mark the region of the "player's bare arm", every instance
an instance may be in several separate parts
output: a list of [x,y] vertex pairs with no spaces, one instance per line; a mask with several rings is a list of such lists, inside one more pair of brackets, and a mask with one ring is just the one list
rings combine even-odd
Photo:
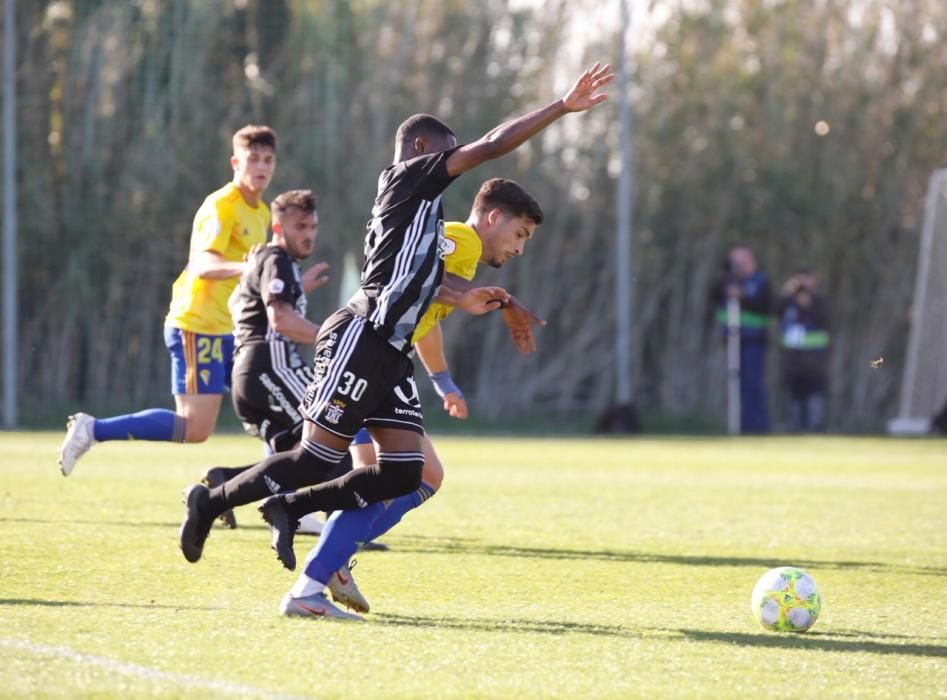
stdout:
[[319,330],[319,326],[297,314],[294,308],[289,302],[279,299],[273,299],[267,303],[267,315],[270,325],[276,332],[297,343],[305,343],[310,344],[314,343]]
[[[416,352],[422,364],[434,383],[438,394],[443,398],[443,408],[450,416],[463,420],[468,417],[467,405],[463,395],[450,378],[448,363],[444,354],[443,339],[440,323],[436,323],[432,329],[415,343]],[[444,377],[448,383],[445,387],[439,384],[437,377]]]
[[245,262],[236,262],[228,260],[218,252],[209,250],[198,253],[189,264],[191,270],[199,279],[220,280],[229,279],[240,276],[245,268]]
[[585,111],[607,99],[607,94],[597,92],[598,89],[614,79],[614,74],[609,73],[610,65],[601,66],[598,62],[583,73],[565,96],[543,108],[501,124],[476,141],[461,147],[451,155],[446,162],[447,171],[452,176],[456,176],[489,160],[495,159],[510,152],[563,116],[571,112]]
[[441,285],[436,292],[435,300],[441,303],[461,309],[473,315],[481,315],[500,308],[509,302],[510,296],[504,289],[497,287],[477,287],[470,281],[449,273],[445,273]]
[[323,286],[329,282],[330,276],[323,274],[328,271],[331,266],[325,261],[317,263],[307,270],[301,276],[301,280],[304,292],[308,293]]

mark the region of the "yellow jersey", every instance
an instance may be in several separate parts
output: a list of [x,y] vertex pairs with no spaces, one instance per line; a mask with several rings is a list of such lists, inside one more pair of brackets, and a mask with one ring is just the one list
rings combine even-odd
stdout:
[[[189,261],[203,251],[215,251],[229,261],[240,262],[254,245],[265,243],[270,224],[270,208],[262,201],[255,207],[250,206],[244,199],[236,185],[229,183],[207,197],[195,215],[190,240]],[[239,277],[221,280],[202,279],[191,273],[188,264],[173,284],[171,305],[165,321],[166,326],[203,334],[222,335],[232,332],[233,324],[227,305],[228,298],[239,281]]]
[[[474,229],[466,224],[459,222],[446,222],[445,227],[446,251],[445,260],[445,273],[450,273],[468,280],[473,280],[482,252],[482,242]],[[431,331],[434,326],[445,318],[453,311],[454,307],[433,301],[422,317],[411,339],[415,343]]]

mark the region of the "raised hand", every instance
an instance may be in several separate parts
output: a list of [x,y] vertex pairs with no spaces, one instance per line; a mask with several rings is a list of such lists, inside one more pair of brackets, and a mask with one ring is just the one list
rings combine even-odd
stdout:
[[443,398],[443,406],[445,411],[452,417],[462,420],[468,419],[468,410],[466,402],[462,394],[455,392],[447,392]]
[[330,279],[327,275],[323,275],[331,266],[325,262],[318,262],[301,275],[301,281],[305,292],[307,293],[325,285]]
[[504,289],[497,287],[478,287],[468,290],[459,296],[456,302],[456,307],[461,309],[472,315],[481,315],[500,308],[510,302],[511,297]]
[[541,319],[530,311],[511,295],[509,304],[502,309],[502,315],[514,343],[521,353],[528,354],[536,350],[536,344],[532,329],[534,325],[541,327],[546,326],[546,321]]
[[610,65],[606,63],[603,67],[597,61],[595,65],[585,71],[562,100],[564,108],[570,112],[585,111],[607,99],[607,95],[603,93],[596,94],[596,90],[614,79],[614,74],[609,73]]

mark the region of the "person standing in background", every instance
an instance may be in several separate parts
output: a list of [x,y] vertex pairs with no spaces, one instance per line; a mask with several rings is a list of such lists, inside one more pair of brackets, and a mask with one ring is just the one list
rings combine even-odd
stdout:
[[725,273],[716,290],[717,314],[718,325],[726,332],[727,326],[727,305],[730,300],[738,300],[740,309],[739,318],[739,358],[740,432],[761,434],[770,432],[770,424],[765,387],[765,362],[771,295],[768,278],[760,269],[752,251],[747,246],[737,246],[730,251],[726,260]]
[[791,275],[784,285],[777,311],[780,321],[782,368],[784,386],[789,399],[789,413],[787,427],[791,432],[820,432],[825,430],[827,382],[827,366],[830,341],[827,319],[827,306],[824,298],[817,290],[817,279],[810,270],[800,269]]

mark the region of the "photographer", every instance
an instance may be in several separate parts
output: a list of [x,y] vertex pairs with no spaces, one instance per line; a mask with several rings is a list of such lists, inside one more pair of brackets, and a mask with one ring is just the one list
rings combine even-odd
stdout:
[[717,323],[726,334],[727,326],[727,303],[732,299],[739,301],[739,366],[740,430],[741,434],[769,432],[770,426],[764,381],[765,371],[765,359],[771,298],[770,288],[767,276],[760,270],[754,253],[746,246],[737,246],[730,251],[725,261],[723,275],[719,281],[714,295],[717,303]]
[[817,291],[817,281],[815,275],[807,269],[800,269],[791,275],[783,286],[782,295],[777,311],[780,319],[783,379],[789,399],[789,412],[788,429],[793,432],[822,432],[825,428],[827,380],[827,365],[830,340],[828,329],[826,301]]

